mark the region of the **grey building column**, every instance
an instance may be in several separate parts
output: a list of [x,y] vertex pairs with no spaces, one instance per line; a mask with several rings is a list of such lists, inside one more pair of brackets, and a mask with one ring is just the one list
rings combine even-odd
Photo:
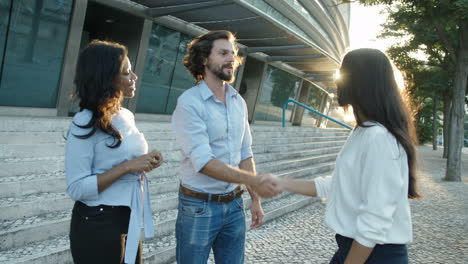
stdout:
[[256,106],[259,100],[261,89],[265,76],[267,65],[265,62],[252,58],[250,56],[245,59],[244,66],[242,78],[238,79],[239,89],[242,87],[245,92],[242,96],[246,102],[249,114],[248,118],[251,123],[255,122],[254,121],[254,115]]
[[57,116],[68,116],[69,107],[74,86],[73,81],[80,49],[81,38],[85,19],[88,0],[74,1],[71,17],[71,20],[64,58],[59,89],[59,93],[57,103]]
[[253,111],[249,112],[249,121],[253,124],[255,120],[254,118],[255,116],[255,112],[256,108],[260,101],[260,97],[262,90],[263,86],[266,76],[268,65],[267,63],[263,62],[263,67],[261,77],[258,88],[257,93],[257,95],[254,106],[253,107]]
[[[303,104],[307,105],[307,100],[309,96],[310,87],[307,82],[302,80],[300,92],[297,101],[298,101]],[[299,126],[301,125],[303,116],[305,109],[296,105],[293,115],[292,125],[295,126]]]
[[[331,97],[327,95],[324,100],[324,106],[322,110],[322,113],[328,116],[330,111],[332,108],[333,100],[335,100]],[[321,122],[317,124],[317,126],[321,126],[323,124],[326,126],[328,122],[328,119],[324,118],[321,118],[320,121]],[[337,105],[336,105],[337,107],[339,106]]]
[[149,19],[145,19],[144,21],[137,53],[136,57],[135,68],[135,73],[138,77],[136,84],[136,89],[134,98],[128,100],[127,107],[131,112],[136,112],[136,108],[138,100],[139,92],[143,75],[146,55],[149,43],[149,38],[150,40],[152,26],[153,22]]
[[[326,111],[328,99],[329,96],[327,94],[323,94],[325,95],[323,96],[320,104],[320,108],[318,109],[317,110],[325,114],[327,114]],[[316,121],[316,126],[319,127],[320,127],[324,119],[322,116],[318,116],[317,120]]]
[[242,80],[245,67],[246,61],[246,57],[243,57],[243,63],[239,66],[237,70],[236,75],[234,86],[234,87],[238,92],[240,89],[240,88]]

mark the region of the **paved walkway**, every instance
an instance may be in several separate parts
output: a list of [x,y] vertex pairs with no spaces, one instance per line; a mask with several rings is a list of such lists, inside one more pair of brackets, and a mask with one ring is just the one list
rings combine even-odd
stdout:
[[[433,151],[431,147],[424,146],[419,148],[420,164],[420,176],[419,187],[425,198],[419,200],[411,201],[414,231],[414,242],[409,245],[409,253],[410,263],[419,264],[430,263],[468,264],[468,153],[463,153],[463,183],[445,182],[441,180],[444,175],[446,161],[441,158],[443,150]],[[333,233],[323,224],[324,204],[318,202],[305,208],[266,224],[261,228],[247,233],[246,256],[245,262],[254,264],[267,263],[327,263],[336,249]]]

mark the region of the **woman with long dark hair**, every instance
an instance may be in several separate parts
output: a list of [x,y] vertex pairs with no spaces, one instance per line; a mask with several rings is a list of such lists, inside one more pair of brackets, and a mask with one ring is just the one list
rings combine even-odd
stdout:
[[121,106],[122,99],[134,97],[136,76],[127,57],[127,48],[119,43],[94,40],[80,53],[75,78],[76,96],[79,100],[80,111],[74,117],[68,133],[66,148],[66,171],[67,191],[70,197],[76,201],[72,213],[70,232],[70,244],[72,256],[75,263],[141,263],[141,234],[148,238],[154,236],[154,233],[147,181],[145,173],[159,167],[163,161],[160,153],[156,149],[148,154],[148,146],[143,134],[136,128],[133,114]]
[[410,212],[409,199],[420,197],[416,189],[416,170],[415,163],[416,157],[414,128],[410,114],[403,101],[396,83],[392,66],[388,58],[380,51],[373,49],[358,49],[345,54],[340,70],[340,78],[337,82],[339,105],[345,107],[352,106],[357,124],[337,158],[335,170],[331,176],[308,181],[290,180],[281,180],[281,184],[285,190],[311,196],[328,197],[325,220],[326,224],[335,231],[338,248],[330,263],[402,264],[408,262],[408,258],[406,244],[412,241],[412,225]]

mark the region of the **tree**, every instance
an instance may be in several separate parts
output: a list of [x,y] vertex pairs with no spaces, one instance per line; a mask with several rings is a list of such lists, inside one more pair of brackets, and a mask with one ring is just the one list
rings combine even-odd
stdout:
[[[450,181],[461,181],[461,156],[463,144],[464,124],[468,69],[468,0],[359,0],[361,4],[370,5],[383,4],[387,6],[389,17],[388,23],[384,25],[384,36],[399,36],[404,37],[408,36],[410,40],[406,42],[404,46],[399,46],[407,51],[414,50],[422,50],[430,57],[426,66],[435,66],[446,72],[449,76],[447,85],[442,94],[444,105],[444,119],[445,133],[448,137],[446,141],[447,157],[447,167],[444,179]],[[347,0],[342,2],[351,2]]]

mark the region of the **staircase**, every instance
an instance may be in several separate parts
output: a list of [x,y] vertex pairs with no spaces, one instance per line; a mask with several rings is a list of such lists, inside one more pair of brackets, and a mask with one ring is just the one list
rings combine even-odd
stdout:
[[[70,123],[70,118],[20,117],[0,117],[0,263],[72,263],[69,247],[68,234],[72,207],[73,203],[65,192],[64,161],[64,135]],[[292,178],[312,178],[330,173],[333,168],[335,159],[350,131],[342,129],[326,129],[295,127],[281,128],[278,124],[273,125],[252,125],[254,156],[258,172],[271,172],[281,177]],[[165,161],[164,165],[148,174],[156,234],[155,238],[144,242],[144,263],[173,263],[175,255],[175,244],[174,231],[177,212],[177,202],[178,180],[175,175],[181,156],[173,136],[168,122],[137,121],[138,128],[144,133],[150,148],[156,148],[163,153]],[[263,201],[266,222],[317,201],[309,197],[285,193],[272,199]],[[248,194],[244,194],[246,208],[250,208],[250,198]],[[250,223],[250,212],[246,209],[246,219]]]

